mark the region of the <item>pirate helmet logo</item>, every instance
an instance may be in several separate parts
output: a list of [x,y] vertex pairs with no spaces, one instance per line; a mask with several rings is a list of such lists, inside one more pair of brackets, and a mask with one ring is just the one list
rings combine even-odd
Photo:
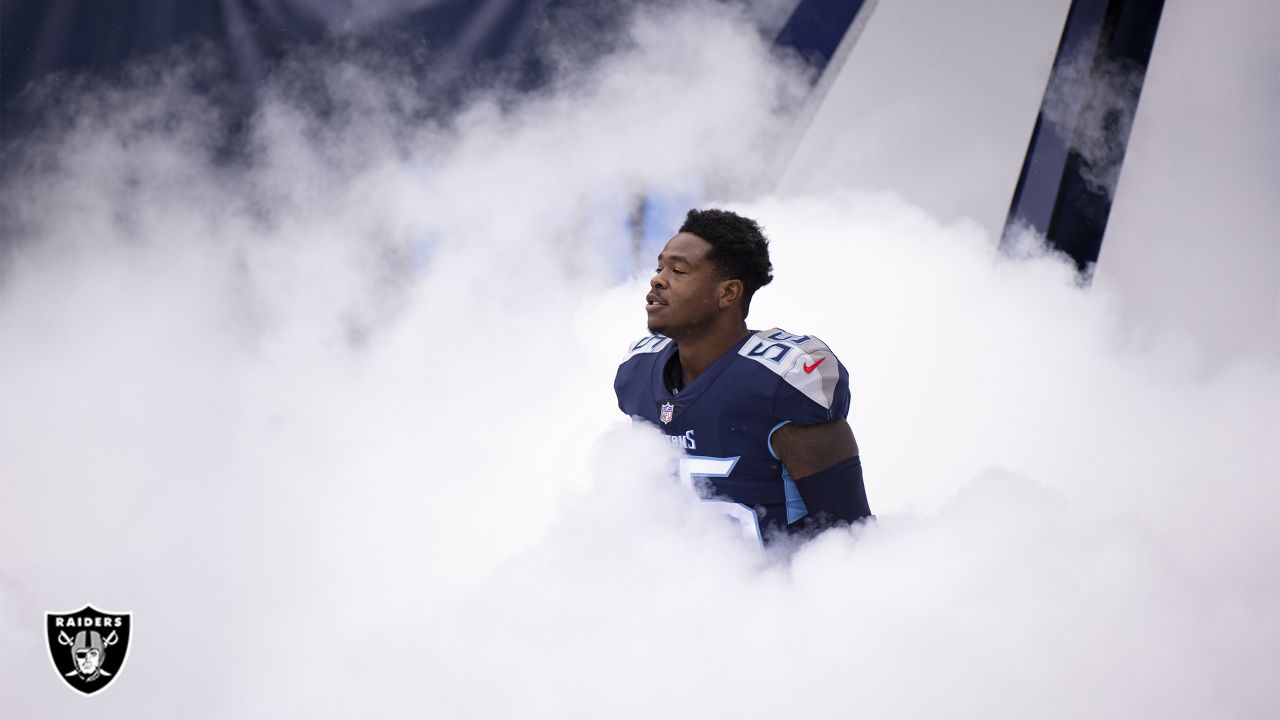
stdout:
[[103,689],[115,679],[126,659],[131,631],[131,613],[112,614],[99,611],[87,605],[80,611],[62,614],[46,613],[46,626],[49,649],[55,669],[70,687],[86,695],[91,695]]

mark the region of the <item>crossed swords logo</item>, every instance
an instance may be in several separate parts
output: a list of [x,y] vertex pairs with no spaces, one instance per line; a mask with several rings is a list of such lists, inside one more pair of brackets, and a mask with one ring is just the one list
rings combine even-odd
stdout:
[[92,680],[100,676],[109,677],[113,674],[101,668],[105,653],[105,648],[115,645],[119,640],[117,632],[113,630],[105,639],[96,631],[80,631],[74,640],[64,631],[60,631],[58,638],[59,645],[70,646],[75,667],[63,675],[67,677],[78,675],[86,680]]
[[46,640],[50,658],[58,676],[72,689],[85,695],[93,695],[114,684],[120,674],[131,648],[132,628],[131,613],[111,613],[101,611],[87,605],[80,610],[68,613],[45,612]]

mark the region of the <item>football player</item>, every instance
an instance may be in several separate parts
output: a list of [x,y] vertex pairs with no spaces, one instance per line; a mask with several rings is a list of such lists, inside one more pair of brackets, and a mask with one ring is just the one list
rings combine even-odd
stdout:
[[852,523],[870,516],[856,440],[846,419],[850,400],[848,373],[829,347],[815,336],[777,329],[749,330],[746,321],[753,293],[773,279],[767,241],[756,222],[726,210],[690,210],[678,233],[662,248],[646,299],[649,335],[633,344],[616,374],[615,389],[621,411],[659,427],[672,443],[686,451],[681,473],[710,501],[723,503],[727,514],[739,521],[748,535],[768,544],[787,537],[807,536],[836,525]]

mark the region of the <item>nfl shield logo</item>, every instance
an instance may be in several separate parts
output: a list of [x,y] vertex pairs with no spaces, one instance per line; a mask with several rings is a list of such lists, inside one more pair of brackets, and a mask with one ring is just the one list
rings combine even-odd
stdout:
[[659,418],[662,423],[666,424],[670,422],[673,416],[674,406],[672,403],[664,403],[660,408],[660,414]]
[[113,681],[123,666],[127,656],[131,631],[131,613],[110,614],[87,606],[78,611],[64,614],[46,613],[46,626],[49,651],[56,671],[71,688],[86,695],[91,695],[103,689]]

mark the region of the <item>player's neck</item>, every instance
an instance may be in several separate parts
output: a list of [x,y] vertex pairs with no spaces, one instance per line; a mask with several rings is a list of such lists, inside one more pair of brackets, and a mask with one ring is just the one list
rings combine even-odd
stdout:
[[744,321],[740,320],[733,324],[727,324],[723,327],[711,327],[706,332],[691,336],[687,336],[676,339],[680,363],[686,385],[694,380],[719,358],[731,349],[749,334]]

